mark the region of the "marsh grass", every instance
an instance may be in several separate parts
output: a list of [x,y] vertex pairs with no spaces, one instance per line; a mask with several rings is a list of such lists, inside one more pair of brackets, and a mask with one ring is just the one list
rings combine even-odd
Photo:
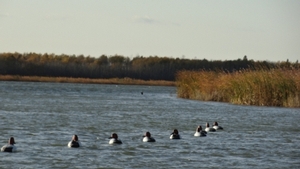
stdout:
[[207,101],[214,101],[229,102],[235,104],[249,105],[266,106],[295,107],[300,107],[300,70],[285,70],[281,69],[265,70],[260,70],[247,70],[231,73],[221,71],[217,72],[208,71],[182,71],[177,74],[176,79],[177,93],[178,97],[192,99]]
[[38,82],[47,82],[68,83],[79,83],[100,84],[109,84],[138,85],[162,86],[175,86],[175,82],[174,81],[154,80],[143,80],[127,78],[120,78],[100,79],[79,78],[61,77],[49,77],[31,76],[27,76],[7,75],[0,75],[0,81],[17,81]]

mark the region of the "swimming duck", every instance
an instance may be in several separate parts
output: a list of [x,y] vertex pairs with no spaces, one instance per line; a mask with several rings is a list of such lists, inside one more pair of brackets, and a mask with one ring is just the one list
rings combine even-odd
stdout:
[[174,129],[170,136],[170,139],[181,139],[181,138],[177,129]]
[[207,132],[202,130],[202,126],[200,125],[199,125],[196,130],[195,134],[193,135],[196,137],[205,137],[207,133]]
[[217,122],[214,122],[213,127],[214,129],[219,130],[223,130],[223,127],[219,126]]
[[15,145],[13,144],[16,144],[14,140],[14,137],[10,137],[9,142],[8,140],[8,144],[4,145],[1,149],[2,152],[16,152],[17,149]]
[[152,137],[151,136],[150,132],[146,132],[144,136],[143,137],[143,142],[155,142],[156,140]]
[[68,147],[72,148],[76,148],[81,147],[81,144],[79,140],[78,141],[78,136],[77,135],[73,135],[72,138],[72,140],[68,143]]
[[109,144],[122,144],[122,141],[118,139],[118,135],[115,133],[113,133],[110,138]]
[[208,132],[215,132],[217,130],[211,127],[209,127],[209,123],[206,123],[206,126],[205,131]]

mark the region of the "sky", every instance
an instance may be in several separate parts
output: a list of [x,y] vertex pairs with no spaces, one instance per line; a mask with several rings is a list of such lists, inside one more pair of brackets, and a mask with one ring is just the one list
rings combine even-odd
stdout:
[[0,53],[12,52],[27,53],[32,52],[53,54],[81,55],[94,57],[119,55],[132,58],[138,56],[148,57],[152,56],[176,58],[216,60],[236,60],[245,56],[256,61],[287,61],[294,62],[300,59],[300,0],[294,0],[161,0],[0,0]]

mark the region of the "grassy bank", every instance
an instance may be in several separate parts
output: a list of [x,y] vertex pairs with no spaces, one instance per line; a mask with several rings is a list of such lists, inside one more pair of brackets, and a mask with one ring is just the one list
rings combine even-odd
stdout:
[[17,81],[38,82],[47,82],[68,83],[79,83],[100,84],[112,84],[137,85],[141,85],[162,86],[175,86],[175,82],[174,81],[154,80],[150,80],[148,81],[136,79],[126,78],[119,78],[103,79],[99,79],[79,78],[59,77],[50,77],[30,76],[20,76],[4,75],[0,75],[0,81]]
[[220,72],[194,71],[182,71],[178,73],[176,77],[177,93],[178,97],[192,99],[207,101],[214,101],[229,102],[235,104],[249,105],[266,106],[293,107],[300,107],[300,70],[289,70],[275,69],[273,70],[258,70],[256,71],[246,70],[233,73]]

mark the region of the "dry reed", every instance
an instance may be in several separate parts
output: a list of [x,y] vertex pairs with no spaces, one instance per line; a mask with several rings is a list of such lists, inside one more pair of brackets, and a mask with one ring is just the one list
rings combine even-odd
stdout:
[[235,104],[249,105],[266,106],[295,107],[300,107],[300,70],[289,70],[275,69],[273,70],[245,70],[233,73],[205,71],[183,71],[178,73],[176,77],[177,93],[178,97],[200,100],[207,101],[216,101],[229,102]]
[[120,84],[127,85],[140,85],[161,86],[175,86],[175,82],[174,81],[154,80],[143,80],[127,78],[120,78],[100,79],[79,78],[61,77],[49,77],[31,76],[27,76],[7,75],[0,75],[0,81],[17,81],[38,82],[47,82],[68,83],[82,83],[103,84],[117,84],[122,85]]

